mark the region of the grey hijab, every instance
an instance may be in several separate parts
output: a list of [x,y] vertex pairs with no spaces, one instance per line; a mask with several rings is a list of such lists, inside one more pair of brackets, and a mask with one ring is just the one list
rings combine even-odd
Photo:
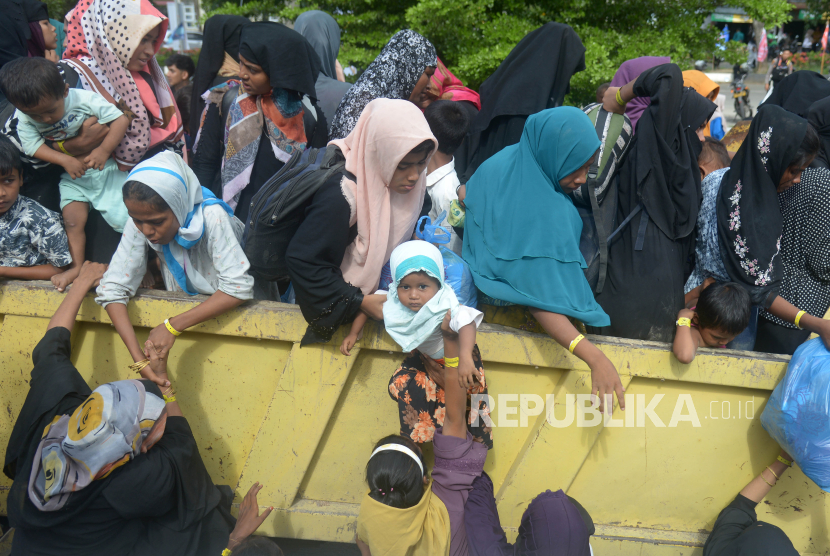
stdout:
[[343,97],[352,85],[337,80],[335,65],[339,51],[341,30],[332,16],[325,12],[317,10],[311,10],[303,13],[295,20],[294,29],[306,38],[322,62],[322,68],[315,84],[318,104],[323,112],[328,127]]
[[332,79],[336,79],[335,63],[339,52],[341,31],[337,23],[331,15],[319,10],[311,10],[303,13],[295,20],[294,29],[306,38],[320,58],[322,62],[321,74]]

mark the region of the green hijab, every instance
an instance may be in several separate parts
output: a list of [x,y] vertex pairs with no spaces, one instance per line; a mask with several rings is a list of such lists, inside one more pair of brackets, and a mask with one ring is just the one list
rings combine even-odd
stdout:
[[485,294],[496,299],[566,315],[593,326],[608,326],[611,320],[596,302],[582,269],[587,266],[579,249],[582,221],[572,202],[559,185],[560,181],[583,166],[600,146],[593,124],[581,110],[571,107],[559,107],[542,111],[528,118],[519,143],[505,148],[482,164],[467,184],[467,212],[462,256],[470,267],[477,287]]

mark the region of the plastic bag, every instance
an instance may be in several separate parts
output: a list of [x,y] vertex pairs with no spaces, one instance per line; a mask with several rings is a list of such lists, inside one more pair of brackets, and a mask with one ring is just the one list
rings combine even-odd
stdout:
[[[437,245],[443,258],[445,281],[453,289],[460,304],[473,308],[477,308],[477,292],[469,266],[461,257],[443,245]],[[450,240],[450,234],[448,229],[439,225],[446,218],[446,210],[437,217],[437,223],[432,223],[427,215],[419,219],[416,229],[416,237],[434,244],[447,244]]]
[[438,248],[443,258],[445,281],[453,289],[460,304],[473,308],[477,308],[477,292],[469,266],[461,257],[443,245]]
[[830,353],[819,337],[801,345],[792,357],[783,380],[775,388],[761,416],[761,423],[770,436],[787,452],[792,455],[804,473],[826,492],[830,492]]

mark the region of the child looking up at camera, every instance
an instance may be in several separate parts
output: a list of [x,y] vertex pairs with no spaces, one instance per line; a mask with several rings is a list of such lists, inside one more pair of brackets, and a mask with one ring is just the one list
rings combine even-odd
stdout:
[[[466,389],[468,394],[486,394],[486,385],[480,355],[475,342],[476,330],[484,315],[477,310],[461,305],[452,289],[444,282],[443,257],[435,246],[423,240],[413,240],[400,245],[391,253],[390,262],[393,281],[388,292],[379,291],[376,295],[384,296],[383,315],[386,330],[408,356],[392,376],[389,385],[390,396],[400,405],[401,434],[419,443],[432,441],[435,429],[443,424],[445,412],[444,393],[446,369],[453,368],[460,387]],[[368,318],[359,314],[341,346],[341,352],[348,356]],[[458,335],[459,355],[445,358],[445,347],[441,327],[446,318],[452,333]],[[492,448],[491,431],[480,424],[469,429],[475,439]],[[476,422],[479,411],[485,415],[490,412],[482,401],[471,410],[468,423]]]
[[[4,65],[0,73],[0,89],[17,111],[19,136],[24,152],[29,156],[63,167],[65,171],[59,184],[63,216],[68,238],[72,262],[67,270],[52,277],[52,283],[62,292],[77,277],[84,259],[86,239],[84,229],[91,204],[117,232],[122,232],[128,215],[120,193],[127,174],[120,171],[111,155],[126,134],[130,120],[121,110],[96,93],[79,89],[71,89],[64,82],[56,65],[43,57],[19,58]],[[77,136],[84,121],[95,116],[99,123],[109,125],[109,131],[103,142],[89,153],[74,158],[63,147],[63,141]],[[54,142],[58,150],[48,147],[46,141]]]

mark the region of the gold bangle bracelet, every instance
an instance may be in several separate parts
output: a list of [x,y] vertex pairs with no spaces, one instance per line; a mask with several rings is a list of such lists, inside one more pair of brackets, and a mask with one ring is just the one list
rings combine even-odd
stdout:
[[770,471],[776,479],[777,480],[781,479],[780,478],[768,465],[766,469]]
[[771,483],[764,478],[762,472],[760,476],[761,477],[763,481],[771,487],[774,487],[774,484]]
[[130,365],[129,364],[129,369],[134,372],[138,373],[142,370],[149,365],[150,361],[149,359],[144,359],[144,360],[136,362]]

